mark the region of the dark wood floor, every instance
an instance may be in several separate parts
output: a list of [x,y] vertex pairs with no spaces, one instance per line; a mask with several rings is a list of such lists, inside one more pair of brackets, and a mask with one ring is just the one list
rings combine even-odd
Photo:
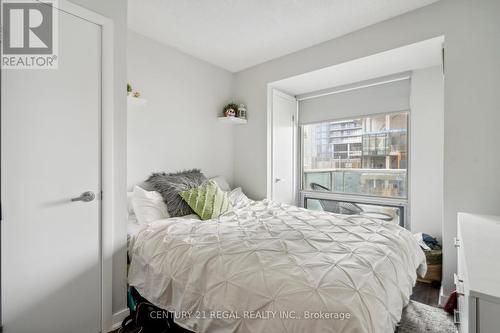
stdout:
[[[417,283],[413,289],[413,294],[411,295],[411,299],[417,302],[423,303],[432,306],[438,306],[439,294],[439,286],[429,284],[421,282],[417,282]],[[122,333],[137,332],[132,330],[128,331]],[[111,332],[112,333],[118,333],[118,330]]]
[[438,285],[434,285],[421,282],[417,282],[417,283],[413,289],[413,293],[411,297],[412,300],[432,306],[438,306],[440,286]]

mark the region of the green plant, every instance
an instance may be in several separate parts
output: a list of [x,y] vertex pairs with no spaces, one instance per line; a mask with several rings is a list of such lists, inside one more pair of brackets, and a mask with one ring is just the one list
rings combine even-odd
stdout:
[[223,112],[224,112],[229,109],[231,109],[235,112],[236,112],[238,108],[238,104],[231,102],[233,103],[230,103],[225,106],[224,105]]
[[127,92],[130,93],[132,92],[132,87],[128,82],[127,84]]

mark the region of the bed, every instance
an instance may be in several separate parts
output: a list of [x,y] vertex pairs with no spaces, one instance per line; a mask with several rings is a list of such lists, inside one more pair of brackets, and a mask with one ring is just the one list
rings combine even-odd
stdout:
[[261,201],[248,200],[235,206],[233,210],[216,219],[204,221],[191,218],[171,218],[155,221],[142,228],[131,237],[129,247],[130,258],[129,282],[142,296],[161,308],[173,312],[178,325],[194,332],[374,332],[393,332],[401,317],[402,309],[407,303],[417,276],[425,274],[426,267],[424,254],[410,232],[394,224],[355,215],[341,215],[320,211],[313,211],[267,200]]

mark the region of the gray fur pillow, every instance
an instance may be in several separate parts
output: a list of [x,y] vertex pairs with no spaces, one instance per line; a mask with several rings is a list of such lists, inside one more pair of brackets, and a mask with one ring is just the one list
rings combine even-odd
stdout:
[[170,216],[175,217],[188,215],[194,213],[187,203],[182,199],[179,193],[202,185],[208,180],[199,169],[193,169],[174,173],[167,174],[165,173],[153,173],[146,181],[153,189],[161,194],[166,204]]

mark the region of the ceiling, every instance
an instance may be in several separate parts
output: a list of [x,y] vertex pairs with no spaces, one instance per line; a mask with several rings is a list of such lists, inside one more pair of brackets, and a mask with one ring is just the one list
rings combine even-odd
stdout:
[[[307,94],[312,92],[312,95],[321,94],[321,90],[331,90],[332,88],[345,86],[351,84],[359,85],[361,82],[374,79],[378,79],[386,76],[439,65],[442,65],[442,50],[445,37],[441,36],[427,40],[404,46],[332,66],[313,71],[288,78],[271,83],[271,86],[295,96]],[[300,99],[308,96],[299,96]]]
[[240,71],[244,69],[346,34],[362,28],[432,3],[439,0],[128,0],[128,24],[130,29],[145,36],[174,47],[186,53],[233,72]]

